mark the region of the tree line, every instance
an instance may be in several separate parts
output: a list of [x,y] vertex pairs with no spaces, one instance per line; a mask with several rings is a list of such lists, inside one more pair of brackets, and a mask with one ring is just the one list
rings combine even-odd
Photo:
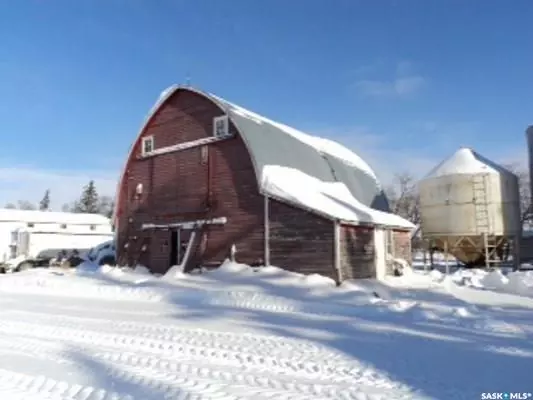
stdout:
[[[84,213],[99,214],[104,215],[110,218],[112,216],[114,208],[114,200],[112,197],[98,194],[94,181],[92,179],[83,189],[79,198],[73,202],[62,205],[61,210],[65,212]],[[16,203],[9,203],[5,205],[5,208],[11,209],[51,211],[52,194],[48,188],[37,205],[27,200],[20,200]]]

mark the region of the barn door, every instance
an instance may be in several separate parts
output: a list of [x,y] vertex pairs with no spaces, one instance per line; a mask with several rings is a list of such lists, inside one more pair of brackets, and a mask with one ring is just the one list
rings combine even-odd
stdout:
[[376,263],[374,229],[370,227],[365,227],[347,226],[342,228],[344,255],[341,265],[343,279],[363,279],[376,277]]
[[169,239],[170,246],[169,257],[169,268],[175,265],[180,265],[185,270],[190,270],[194,268],[197,263],[201,261],[202,253],[202,245],[205,238],[203,229],[199,228],[190,229],[182,228],[177,228],[169,231],[170,238]]

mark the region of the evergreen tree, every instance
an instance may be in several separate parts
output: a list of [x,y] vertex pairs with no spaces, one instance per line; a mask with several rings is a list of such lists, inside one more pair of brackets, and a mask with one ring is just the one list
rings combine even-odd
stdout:
[[94,184],[94,181],[91,180],[84,188],[81,196],[79,200],[75,203],[74,211],[80,213],[91,213],[95,214],[99,213],[99,197]]
[[50,191],[51,190],[47,189],[42,199],[39,204],[39,210],[44,211],[48,211],[50,208]]

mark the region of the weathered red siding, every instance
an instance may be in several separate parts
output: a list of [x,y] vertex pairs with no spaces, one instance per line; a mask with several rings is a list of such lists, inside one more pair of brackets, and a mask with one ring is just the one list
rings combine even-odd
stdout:
[[340,267],[343,280],[349,279],[372,278],[376,278],[375,252],[374,227],[369,227],[342,225],[340,228]]
[[292,271],[308,274],[317,273],[338,280],[337,272],[334,265],[334,223],[330,220],[269,198],[269,221],[270,261],[272,265],[280,266]]
[[[207,159],[200,147],[159,155],[143,159],[139,158],[141,149],[139,141],[128,164],[126,176],[122,184],[121,209],[119,224],[119,260],[133,264],[141,260],[155,272],[164,272],[169,268],[170,235],[168,231],[140,230],[142,223],[171,223],[218,217],[225,217],[229,219],[225,226],[212,226],[205,228],[200,262],[219,263],[226,257],[232,244],[236,245],[239,262],[253,263],[264,257],[263,198],[258,191],[254,170],[249,154],[240,137],[236,134],[233,138],[207,145]],[[212,117],[224,114],[217,106],[202,96],[189,91],[179,91],[168,100],[148,125],[142,136],[154,135],[154,149],[212,136]],[[143,183],[143,193],[139,199],[135,199],[135,189],[139,183]]]
[[[233,137],[212,143],[146,158],[141,157],[141,139],[134,147],[120,188],[121,194],[118,206],[118,263],[133,265],[141,262],[154,272],[163,273],[170,267],[171,232],[167,230],[141,230],[143,223],[166,224],[222,217],[228,218],[226,225],[208,225],[199,232],[201,238],[192,256],[192,265],[220,264],[229,254],[230,248],[235,244],[237,261],[250,264],[260,263],[265,260],[264,197],[260,194],[250,154],[234,126],[229,124]],[[268,199],[270,264],[303,273],[318,273],[339,280],[338,272],[335,268],[335,237],[333,221],[277,200]],[[179,90],[168,99],[149,122],[141,137],[153,135],[155,149],[211,137],[213,118],[224,113],[207,98],[192,91]],[[375,277],[373,228],[342,226],[340,238],[340,265],[343,279]],[[138,194],[135,189],[142,183],[142,193]]]

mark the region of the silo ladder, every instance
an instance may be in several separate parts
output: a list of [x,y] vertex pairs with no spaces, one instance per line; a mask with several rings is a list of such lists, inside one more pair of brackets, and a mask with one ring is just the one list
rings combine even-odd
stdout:
[[489,233],[490,227],[486,183],[485,175],[474,176],[473,183],[473,202],[475,210],[475,216],[476,230],[478,234]]

